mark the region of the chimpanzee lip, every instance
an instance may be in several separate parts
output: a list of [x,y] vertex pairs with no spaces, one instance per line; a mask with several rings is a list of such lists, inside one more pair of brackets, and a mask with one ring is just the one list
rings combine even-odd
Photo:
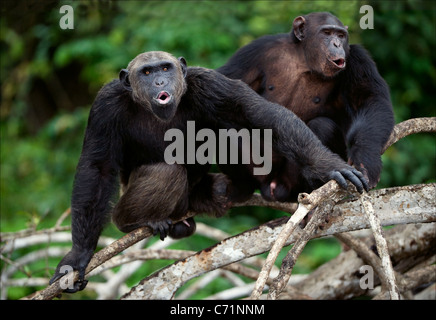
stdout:
[[345,59],[341,58],[337,59],[331,59],[330,61],[337,67],[343,69],[341,68],[345,68],[346,63]]
[[171,95],[167,92],[166,91],[162,91],[156,96],[158,97],[154,98],[159,104],[165,104],[169,103],[171,99]]

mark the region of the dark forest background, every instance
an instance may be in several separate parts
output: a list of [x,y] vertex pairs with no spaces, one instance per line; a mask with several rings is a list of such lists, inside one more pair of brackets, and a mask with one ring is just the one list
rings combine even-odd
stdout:
[[[410,118],[435,116],[436,87],[435,28],[436,7],[433,1],[60,1],[2,1],[0,26],[1,114],[1,232],[8,232],[30,227],[41,228],[51,226],[69,206],[73,178],[80,152],[89,109],[97,92],[102,85],[116,77],[132,58],[143,51],[162,50],[186,58],[188,64],[212,68],[220,67],[238,48],[263,35],[290,31],[294,17],[314,11],[328,11],[336,15],[344,24],[349,26],[350,42],[363,44],[370,52],[382,75],[389,84],[397,123]],[[420,134],[407,137],[388,149],[383,156],[384,169],[378,188],[436,181],[436,155],[434,134]],[[239,208],[231,211],[227,217],[218,220],[202,219],[230,233],[240,232],[283,214],[263,208]],[[320,244],[307,249],[307,257],[300,262],[300,272],[308,271],[335,255],[339,249],[335,243]],[[74,7],[74,30],[63,30],[58,26],[62,15],[59,10],[64,3]],[[358,11],[363,4],[370,4],[374,10],[374,29],[360,29],[359,22],[363,15]],[[197,236],[185,241],[184,249],[201,249],[206,245]],[[122,234],[110,225],[105,232],[117,238]],[[50,263],[50,268],[57,266],[55,261]]]

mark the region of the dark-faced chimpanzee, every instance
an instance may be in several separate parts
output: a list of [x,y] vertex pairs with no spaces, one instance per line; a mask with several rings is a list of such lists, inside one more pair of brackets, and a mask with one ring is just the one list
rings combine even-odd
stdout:
[[[378,72],[375,64],[368,53],[360,45],[348,45],[348,30],[336,17],[329,13],[312,13],[305,16],[298,16],[293,22],[293,28],[290,33],[264,36],[239,49],[224,66],[216,70],[233,79],[241,79],[259,94],[268,100],[282,105],[291,110],[305,122],[325,145],[345,159],[367,176],[371,189],[379,182],[382,165],[380,153],[391,133],[394,123],[393,113],[388,86]],[[289,161],[280,155],[274,153],[272,171],[268,176],[251,177],[242,166],[222,166],[221,169],[231,177],[233,181],[253,181],[243,185],[245,192],[240,188],[240,197],[251,195],[255,186],[259,187],[264,197],[269,200],[290,201],[300,192],[310,190],[301,174],[300,163]]]
[[205,127],[215,131],[221,128],[238,127],[272,129],[273,144],[278,152],[291,161],[298,161],[302,169],[301,175],[315,187],[334,178],[342,187],[347,187],[346,178],[361,192],[368,187],[363,175],[325,147],[302,121],[290,111],[261,97],[240,80],[232,80],[213,70],[197,67],[187,68],[184,58],[177,59],[165,52],[146,52],[133,59],[126,69],[121,70],[119,78],[105,85],[98,94],[91,108],[82,151],[76,173],[72,197],[72,249],[61,261],[51,282],[62,276],[60,269],[63,265],[68,265],[79,272],[79,280],[69,292],[74,292],[85,288],[84,274],[110,210],[110,202],[117,188],[118,174],[125,191],[112,211],[112,219],[119,229],[126,232],[142,226],[150,227],[163,238],[167,235],[178,238],[192,234],[196,225],[192,218],[172,225],[172,221],[178,221],[190,210],[222,216],[229,207],[228,190],[229,182],[225,175],[208,173],[211,164],[190,163],[185,160],[169,165],[164,153],[170,142],[165,140],[165,133],[175,128],[181,131],[187,139],[188,121],[194,121],[197,132]]

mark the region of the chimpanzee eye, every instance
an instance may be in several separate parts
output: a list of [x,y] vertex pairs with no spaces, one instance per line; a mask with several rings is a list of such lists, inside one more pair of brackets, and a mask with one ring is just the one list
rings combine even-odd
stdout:
[[163,71],[167,72],[165,71],[168,71],[168,69],[169,68],[165,67],[164,66]]
[[144,70],[144,74],[147,75],[151,74],[150,73],[150,71],[148,70]]
[[323,31],[325,35],[331,35],[331,31],[329,30],[325,30]]

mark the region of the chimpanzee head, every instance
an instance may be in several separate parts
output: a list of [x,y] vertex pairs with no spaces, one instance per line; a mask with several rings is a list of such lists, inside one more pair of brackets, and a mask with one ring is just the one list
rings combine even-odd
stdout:
[[349,52],[348,35],[347,27],[342,24],[340,20],[330,13],[322,12],[318,12],[309,14],[305,16],[300,16],[294,19],[292,34],[302,45],[308,66],[313,71],[327,78],[333,77],[341,71],[345,69],[347,56]]
[[127,69],[121,69],[119,76],[120,81],[124,88],[132,93],[132,99],[137,103],[152,111],[157,118],[164,121],[168,121],[172,119],[176,112],[181,99],[187,88],[185,78],[187,71],[186,61],[182,56],[178,59],[166,52],[155,51],[140,54],[129,63]]

